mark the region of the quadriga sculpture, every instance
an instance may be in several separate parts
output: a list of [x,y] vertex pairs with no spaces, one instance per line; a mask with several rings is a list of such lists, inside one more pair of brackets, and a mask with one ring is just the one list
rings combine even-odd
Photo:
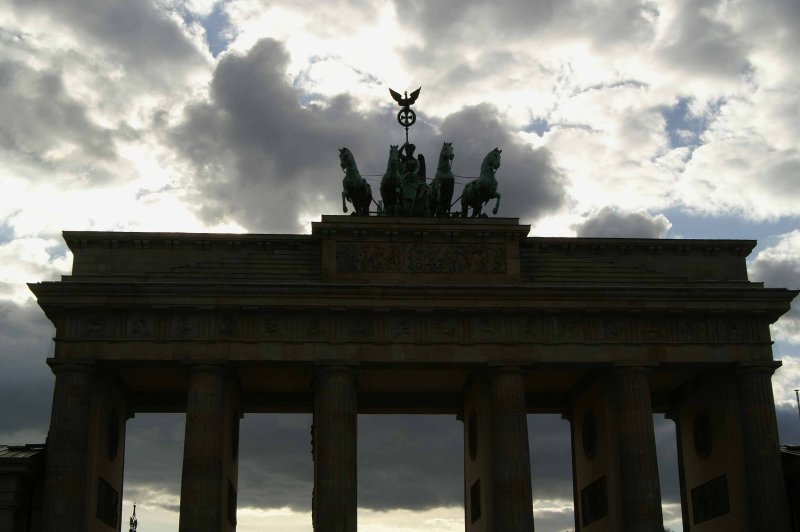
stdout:
[[401,194],[401,179],[399,165],[399,154],[397,145],[390,145],[389,157],[386,172],[381,180],[380,191],[383,207],[384,214],[390,216],[400,216]]
[[364,178],[362,178],[358,170],[353,154],[348,148],[345,147],[340,149],[340,164],[345,173],[342,183],[343,187],[342,198],[343,212],[348,213],[346,200],[351,202],[353,206],[355,215],[362,216],[368,216],[372,197],[371,187]]
[[493,214],[497,214],[501,196],[497,191],[498,184],[495,175],[496,170],[500,167],[500,155],[502,150],[495,148],[488,153],[482,162],[480,176],[466,185],[461,200],[461,217],[466,217],[468,208],[473,208],[471,217],[486,216],[482,211],[483,205],[493,198],[497,199],[493,210]]
[[434,217],[445,217],[449,216],[454,187],[454,176],[451,168],[454,155],[452,143],[444,141],[440,154],[436,173],[431,186],[431,206],[430,210]]

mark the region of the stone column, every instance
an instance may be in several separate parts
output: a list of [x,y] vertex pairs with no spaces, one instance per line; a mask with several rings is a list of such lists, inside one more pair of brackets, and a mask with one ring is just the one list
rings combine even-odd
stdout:
[[661,500],[652,412],[649,376],[646,368],[636,367],[615,368],[612,378],[612,402],[617,421],[622,519],[623,530],[634,532],[663,532]]
[[354,369],[341,366],[326,366],[318,368],[315,375],[314,390],[315,405],[314,416],[314,477],[313,514],[314,530],[318,532],[357,532],[357,379]]
[[788,511],[780,453],[774,401],[771,383],[771,376],[774,370],[774,365],[759,366],[743,367],[738,372],[737,387],[739,395],[747,485],[749,530],[754,532],[765,531],[790,530]]
[[47,456],[43,500],[43,529],[47,532],[85,532],[88,528],[86,520],[89,491],[88,467],[89,459],[88,454],[91,398],[94,369],[88,364],[61,363],[50,360],[48,362],[56,376],[50,425],[47,441]]
[[503,368],[491,371],[489,376],[490,384],[491,410],[493,530],[507,532],[529,532],[534,530],[532,506],[532,494],[524,383],[524,374],[517,368]]
[[190,371],[187,395],[186,418],[180,506],[179,532],[216,532],[233,528],[236,523],[229,523],[226,504],[236,503],[227,499],[233,495],[229,491],[229,480],[226,471],[230,455],[229,441],[231,437],[231,406],[230,402],[231,382],[224,365],[195,365]]

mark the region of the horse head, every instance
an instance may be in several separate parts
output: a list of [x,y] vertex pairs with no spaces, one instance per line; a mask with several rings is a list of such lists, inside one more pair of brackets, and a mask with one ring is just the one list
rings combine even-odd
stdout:
[[400,177],[400,172],[399,153],[397,145],[390,145],[389,156],[387,164],[386,172],[383,177],[383,181],[390,182],[399,181]]
[[441,153],[444,156],[451,161],[454,157],[454,150],[452,146],[452,142],[444,142],[443,145]]
[[488,171],[493,177],[495,171],[500,167],[501,154],[502,150],[496,147],[487,154],[484,159],[481,166],[481,175]]
[[340,155],[339,153],[340,161],[340,165],[343,170],[347,171],[348,168],[353,168],[355,165],[355,160],[353,154],[348,148],[344,147],[339,149]]
[[445,142],[442,146],[442,150],[439,154],[439,163],[437,166],[437,170],[449,170],[455,155],[453,151],[453,142]]

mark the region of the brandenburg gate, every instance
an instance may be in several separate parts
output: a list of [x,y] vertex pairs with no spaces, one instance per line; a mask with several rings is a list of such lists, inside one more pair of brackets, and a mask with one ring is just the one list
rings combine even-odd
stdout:
[[528,237],[530,227],[510,218],[451,218],[323,216],[309,235],[64,232],[64,237],[74,256],[73,272],[58,281],[30,285],[56,330],[54,355],[48,362],[56,376],[48,448],[43,512],[46,531],[79,532],[120,529],[126,420],[139,412],[186,412],[180,508],[180,531],[234,531],[236,522],[239,419],[252,412],[313,412],[313,518],[315,530],[356,532],[356,426],[358,413],[450,413],[464,424],[465,529],[470,532],[534,531],[526,414],[559,413],[570,422],[576,529],[590,531],[662,531],[661,501],[652,414],[665,412],[676,424],[684,527],[690,531],[783,531],[789,529],[770,376],[780,363],[773,360],[769,325],[787,311],[796,292],[747,281],[745,258],[756,242],[737,240],[673,240]]

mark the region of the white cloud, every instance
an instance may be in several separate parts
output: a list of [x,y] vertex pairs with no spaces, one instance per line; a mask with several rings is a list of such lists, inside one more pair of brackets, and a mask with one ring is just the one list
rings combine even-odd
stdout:
[[637,212],[621,212],[606,206],[585,218],[581,223],[573,225],[578,237],[594,237],[617,238],[629,237],[644,238],[664,238],[671,225],[670,221],[662,214],[653,216],[644,210]]
[[[777,236],[775,244],[761,251],[751,262],[748,267],[750,279],[754,281],[763,281],[767,287],[780,288],[800,289],[800,230]],[[790,311],[782,317],[771,327],[773,335],[776,339],[785,341],[800,345],[800,301],[795,300]]]
[[773,393],[775,398],[775,404],[792,409],[797,409],[796,397],[794,391],[796,389],[800,389],[800,352],[795,351],[795,355],[784,354],[776,351],[775,356],[781,360],[782,365],[774,374],[772,380]]

